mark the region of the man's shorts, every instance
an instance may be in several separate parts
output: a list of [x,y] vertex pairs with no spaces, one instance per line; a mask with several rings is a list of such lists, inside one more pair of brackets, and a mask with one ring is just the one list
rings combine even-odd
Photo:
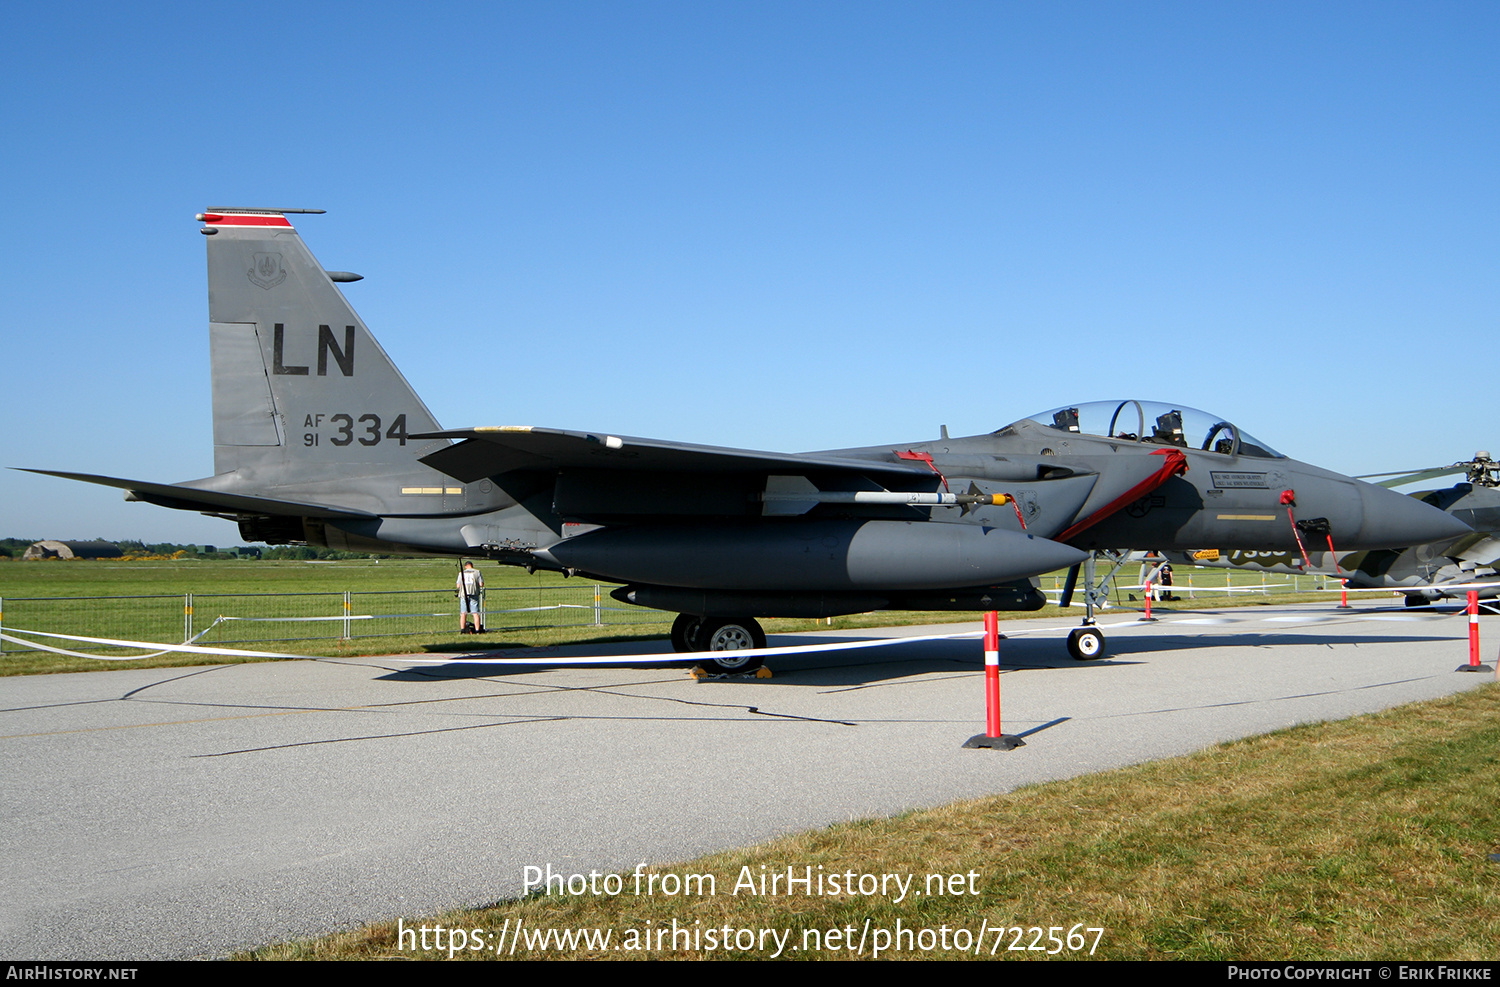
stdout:
[[461,610],[461,614],[475,614],[479,613],[479,608],[480,598],[478,595],[472,596],[465,594],[460,594]]

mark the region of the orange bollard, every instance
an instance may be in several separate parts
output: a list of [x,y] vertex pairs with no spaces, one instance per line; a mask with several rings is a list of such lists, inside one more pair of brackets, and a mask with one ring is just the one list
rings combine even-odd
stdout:
[[1467,595],[1467,609],[1469,625],[1469,660],[1467,664],[1458,667],[1456,671],[1465,671],[1476,672],[1489,670],[1488,666],[1482,664],[1480,658],[1479,626],[1478,619],[1478,590],[1468,590]]
[[1342,575],[1342,571],[1337,559],[1336,552],[1331,537],[1331,532],[1327,536],[1327,540],[1330,556],[1333,559],[1336,571],[1340,579],[1341,585],[1341,600],[1340,609],[1349,609],[1347,594],[1347,581]]
[[997,612],[991,611],[985,614],[984,649],[987,719],[987,732],[970,738],[962,746],[966,748],[979,748],[1011,750],[1026,743],[1019,736],[1010,736],[1002,734],[998,650],[999,633]]
[[990,736],[1001,736],[1001,721],[998,646],[998,617],[996,612],[992,611],[985,614],[985,627],[984,650],[987,704],[987,731]]
[[1479,648],[1478,599],[1477,590],[1470,590],[1467,594],[1467,610],[1469,622],[1470,665],[1480,665]]

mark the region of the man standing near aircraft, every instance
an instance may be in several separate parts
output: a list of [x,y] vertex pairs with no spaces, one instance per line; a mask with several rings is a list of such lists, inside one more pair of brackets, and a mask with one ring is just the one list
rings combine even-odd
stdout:
[[[460,601],[460,633],[482,633],[484,629],[482,625],[480,608],[481,596],[484,585],[482,574],[476,569],[471,561],[466,561],[456,581],[456,586]],[[469,631],[469,619],[472,614],[473,620],[473,630]]]

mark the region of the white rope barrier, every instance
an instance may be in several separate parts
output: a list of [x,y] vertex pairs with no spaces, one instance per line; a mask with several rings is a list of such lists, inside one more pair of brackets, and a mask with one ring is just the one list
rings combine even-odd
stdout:
[[[120,647],[160,649],[154,654],[130,656],[104,656],[66,650],[0,633],[0,639],[26,646],[61,654],[98,660],[119,661],[139,660],[170,652],[241,657],[308,659],[316,656],[187,645],[175,645],[89,637],[9,628],[13,633]],[[436,658],[403,658],[409,664],[537,664],[560,665],[585,664],[632,664],[691,661],[702,655],[717,654],[708,652],[678,654],[674,652],[645,655],[564,656],[515,658],[511,657],[477,658],[465,655]],[[887,638],[825,644],[758,649],[757,654],[763,656],[848,650],[930,641],[978,638],[983,632],[963,632],[954,634]]]
[[[60,634],[9,627],[10,633],[0,633],[0,639],[25,646],[67,655],[102,660],[122,661],[146,659],[170,652],[241,657],[286,658],[306,659],[310,656],[281,653],[207,647],[187,644],[176,645]],[[128,648],[158,649],[154,654],[127,656],[104,656],[71,651],[50,647],[42,643],[12,637],[14,633],[50,638]]]

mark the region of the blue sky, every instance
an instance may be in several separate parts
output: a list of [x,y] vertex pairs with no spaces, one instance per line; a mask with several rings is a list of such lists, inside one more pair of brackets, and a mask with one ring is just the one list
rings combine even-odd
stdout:
[[[444,425],[540,424],[794,452],[982,432],[1061,403],[1125,396],[1169,399],[1226,416],[1290,455],[1353,474],[1450,462],[1500,445],[1483,369],[1496,339],[1500,237],[1500,7],[1492,4],[552,3],[515,4],[35,4],[10,6],[0,46],[0,161],[9,231],[0,243],[5,429],[0,463],[177,482],[212,472],[203,244],[191,216],[210,205],[326,208],[297,225],[324,266],[366,275],[345,293]],[[122,501],[118,491],[8,471],[0,472],[0,536],[237,542],[231,523]]]

